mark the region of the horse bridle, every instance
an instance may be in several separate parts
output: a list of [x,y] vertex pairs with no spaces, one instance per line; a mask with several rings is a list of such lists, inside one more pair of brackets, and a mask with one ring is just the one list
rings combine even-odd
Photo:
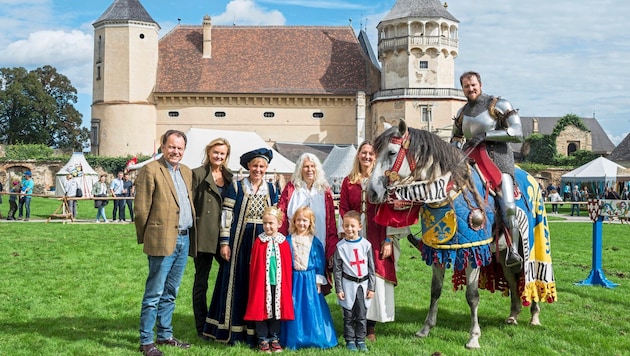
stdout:
[[388,185],[398,182],[401,178],[398,173],[406,157],[410,169],[412,173],[416,167],[416,163],[409,151],[410,141],[409,135],[409,131],[407,130],[402,137],[392,137],[389,143],[401,145],[399,150],[395,161],[391,169],[384,172],[384,175],[389,179]]

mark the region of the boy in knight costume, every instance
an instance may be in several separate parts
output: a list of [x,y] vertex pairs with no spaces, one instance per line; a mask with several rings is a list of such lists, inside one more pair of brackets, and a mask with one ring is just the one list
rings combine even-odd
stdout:
[[374,295],[374,286],[376,281],[371,243],[359,235],[362,228],[361,215],[352,209],[344,214],[342,226],[346,237],[338,242],[333,258],[333,273],[335,284],[335,289],[338,299],[338,303],[343,307],[344,333],[347,349],[351,351],[368,351],[365,341],[367,333],[367,310]]
[[[516,218],[516,207],[514,195],[514,157],[509,142],[523,142],[522,126],[520,117],[509,101],[482,93],[482,82],[479,74],[475,72],[465,72],[460,77],[460,83],[468,102],[461,108],[456,116],[452,134],[451,143],[461,149],[466,150],[468,157],[473,158],[484,173],[496,171],[495,178],[487,177],[497,194],[497,199],[504,223],[511,237],[511,243],[508,250],[505,263],[507,267],[516,268],[522,266],[523,260],[518,251],[518,245],[520,241],[520,234]],[[490,157],[484,161],[483,157]]]

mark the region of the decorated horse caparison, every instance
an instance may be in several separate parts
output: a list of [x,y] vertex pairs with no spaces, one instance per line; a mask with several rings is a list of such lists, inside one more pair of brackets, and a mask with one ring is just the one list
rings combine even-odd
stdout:
[[410,238],[410,242],[419,249],[426,264],[432,266],[431,300],[428,313],[423,326],[415,335],[424,338],[436,324],[438,307],[446,268],[453,268],[453,283],[456,290],[466,286],[466,296],[471,312],[471,329],[466,348],[479,348],[480,327],[478,321],[479,288],[511,295],[511,308],[506,323],[516,324],[522,305],[531,305],[531,325],[539,325],[539,301],[553,302],[557,299],[550,250],[550,239],[543,199],[538,182],[530,175],[517,167],[515,173],[515,199],[517,207],[517,216],[521,240],[518,247],[525,263],[516,270],[505,267],[506,240],[494,200],[494,192],[476,167],[463,152],[429,132],[408,127],[402,120],[398,127],[391,127],[376,139],[377,161],[367,188],[369,200],[381,205],[376,219],[379,223],[399,226],[412,224],[420,218],[422,239]]

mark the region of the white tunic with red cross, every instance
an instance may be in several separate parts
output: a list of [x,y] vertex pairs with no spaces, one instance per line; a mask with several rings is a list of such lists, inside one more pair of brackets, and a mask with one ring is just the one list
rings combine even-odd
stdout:
[[[374,290],[375,276],[372,247],[369,241],[361,237],[355,240],[340,240],[337,245],[337,249],[334,256],[334,275],[337,293],[344,291],[344,300],[339,300],[339,304],[344,308],[348,309],[352,309],[355,301],[358,287],[362,285],[364,295],[365,307],[368,308],[370,304],[370,299],[365,298],[368,290]],[[361,283],[356,281],[361,279]]]

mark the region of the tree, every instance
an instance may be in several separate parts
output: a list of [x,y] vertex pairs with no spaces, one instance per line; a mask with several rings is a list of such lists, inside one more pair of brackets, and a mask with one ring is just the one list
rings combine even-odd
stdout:
[[525,141],[524,146],[527,145],[528,149],[526,160],[530,162],[550,165],[555,163],[556,150],[555,137],[551,137],[553,136],[536,133],[528,137]]
[[77,91],[71,84],[70,80],[51,66],[45,66],[28,72],[24,67],[8,68],[0,68],[0,142],[7,144],[44,144],[51,147],[67,150],[80,150],[87,144],[89,136],[89,129],[81,127],[82,116],[73,106],[77,101]]

